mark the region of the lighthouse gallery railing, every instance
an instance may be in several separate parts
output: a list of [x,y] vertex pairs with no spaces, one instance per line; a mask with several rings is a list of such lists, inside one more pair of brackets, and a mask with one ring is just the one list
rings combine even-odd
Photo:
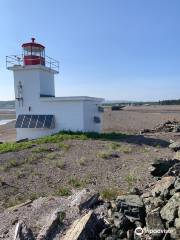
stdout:
[[[14,66],[24,66],[24,60],[23,55],[9,55],[11,56],[6,56],[6,68],[8,68]],[[56,60],[50,57],[46,56],[45,57],[45,66],[51,69],[59,72],[59,61]],[[37,61],[37,57],[36,59],[31,59],[32,63],[34,61]],[[38,59],[41,60],[41,58]]]

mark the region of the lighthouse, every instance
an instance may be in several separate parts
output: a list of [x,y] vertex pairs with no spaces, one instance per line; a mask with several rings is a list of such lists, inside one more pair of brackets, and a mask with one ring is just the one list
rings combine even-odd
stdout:
[[13,71],[14,81],[15,102],[16,112],[16,125],[15,123],[17,140],[26,139],[33,139],[63,131],[67,131],[100,132],[102,124],[102,109],[101,104],[103,100],[102,98],[98,98],[83,96],[55,97],[55,91],[54,76],[59,73],[59,62],[56,60],[45,55],[45,46],[36,42],[34,37],[30,42],[22,44],[22,55],[12,55],[6,57],[6,63],[7,69]]

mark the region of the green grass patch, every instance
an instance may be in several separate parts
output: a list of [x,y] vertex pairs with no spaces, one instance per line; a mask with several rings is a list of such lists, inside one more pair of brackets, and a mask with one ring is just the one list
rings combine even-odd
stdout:
[[67,187],[61,187],[59,188],[55,191],[55,195],[58,196],[70,196],[72,194],[71,190]]
[[69,150],[70,146],[69,144],[66,144],[62,142],[58,144],[58,148],[62,149],[66,151]]
[[63,169],[65,168],[65,161],[63,160],[59,160],[55,162],[55,166],[58,168]]
[[42,146],[34,148],[32,150],[33,153],[41,153],[48,152],[51,150],[47,147]]
[[84,181],[80,180],[79,179],[75,177],[71,177],[68,182],[69,184],[70,185],[75,188],[80,188],[85,187],[86,183]]
[[30,140],[29,142],[15,143],[17,142],[11,143],[6,143],[0,144],[0,153],[10,152],[14,152],[30,148],[32,147],[32,143]]
[[124,194],[125,193],[118,188],[106,188],[104,189],[100,192],[101,197],[106,200],[114,200],[120,195]]
[[132,153],[133,149],[131,147],[127,146],[121,146],[120,148],[120,152],[122,152],[126,154]]
[[134,184],[138,183],[137,182],[137,178],[134,174],[130,173],[125,177],[124,181],[125,180],[127,182],[129,190],[134,186]]
[[99,158],[108,159],[112,157],[112,152],[110,151],[101,151],[97,153],[97,157]]
[[59,157],[60,157],[60,153],[56,152],[51,152],[53,153],[48,153],[46,156],[46,160],[53,160]]
[[21,161],[21,162],[15,159],[10,159],[6,161],[5,164],[1,165],[0,168],[2,171],[8,171],[9,169],[17,167],[24,164],[24,161]]
[[108,149],[115,150],[119,150],[121,146],[119,143],[113,142],[114,143],[109,143],[108,147],[110,148]]
[[85,166],[87,162],[85,157],[82,157],[76,161],[79,165],[84,166]]
[[[73,132],[68,131],[64,132],[61,132],[50,136],[46,136],[35,140],[32,140],[25,142],[18,143],[14,142],[10,143],[6,143],[0,144],[0,153],[20,151],[25,149],[32,148],[34,144],[54,143],[59,143],[60,145],[60,147],[62,147],[61,142],[67,140],[74,140],[72,139],[81,140],[93,139],[108,140],[116,140],[121,139],[126,136],[128,136],[126,134],[118,133],[113,133],[115,132],[109,133],[100,133],[102,134],[91,132],[87,133],[79,132]],[[68,147],[70,146],[66,147],[64,144],[64,148],[70,148]],[[41,151],[40,148],[39,151]],[[37,150],[32,150],[35,151]]]

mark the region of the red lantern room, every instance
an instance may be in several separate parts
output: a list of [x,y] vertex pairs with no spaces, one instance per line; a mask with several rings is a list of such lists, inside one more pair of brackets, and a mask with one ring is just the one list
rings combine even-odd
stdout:
[[23,50],[23,57],[24,65],[45,65],[45,47],[42,45],[35,42],[35,38],[32,38],[32,42],[28,43],[24,43],[22,46]]

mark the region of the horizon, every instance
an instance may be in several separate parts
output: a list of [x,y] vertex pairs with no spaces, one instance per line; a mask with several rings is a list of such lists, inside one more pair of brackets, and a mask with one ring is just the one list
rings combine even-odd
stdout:
[[28,19],[23,0],[6,0],[1,3],[2,12],[0,16],[1,37],[0,54],[0,78],[1,82],[0,95],[0,100],[7,100],[14,99],[13,74],[5,68],[5,56],[8,55],[21,53],[21,45],[26,42],[29,42],[31,37],[35,37],[37,42],[45,45],[47,54],[60,61],[60,74],[55,77],[56,96],[92,96],[105,98],[106,100],[115,101],[114,99],[123,99],[120,101],[156,101],[170,99],[179,99],[180,77],[180,50],[179,46],[180,34],[178,30],[180,19],[179,12],[180,2],[176,0],[170,3],[168,0],[163,0],[147,2],[140,0],[133,2],[129,0],[125,1],[114,0],[110,2],[107,0],[93,1],[87,1],[79,0],[75,1],[69,0],[38,1],[32,0],[28,5]]

